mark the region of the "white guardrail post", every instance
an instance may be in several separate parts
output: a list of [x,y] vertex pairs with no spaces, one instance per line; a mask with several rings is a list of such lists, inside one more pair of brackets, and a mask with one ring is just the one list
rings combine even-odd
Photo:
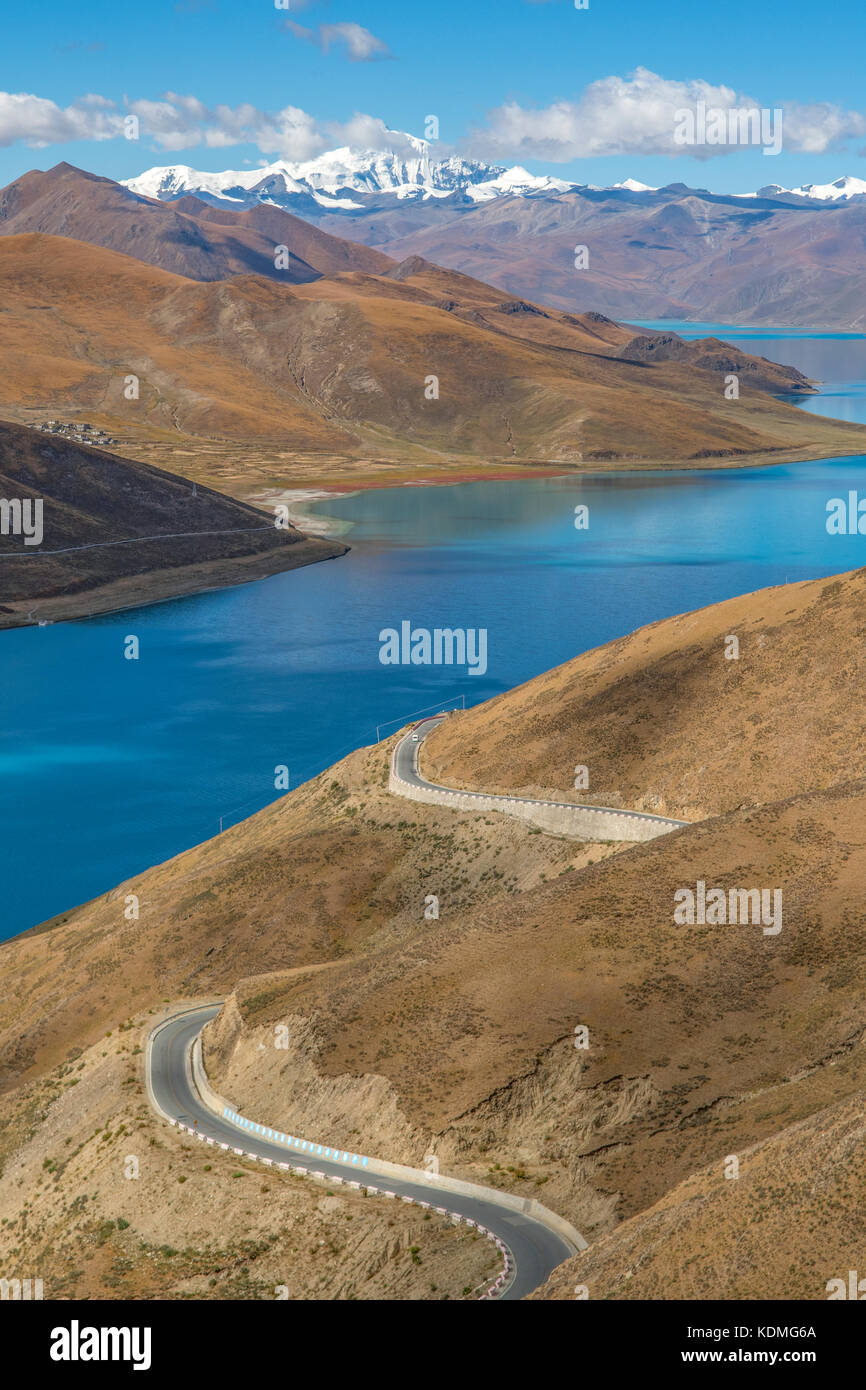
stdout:
[[293,1153],[309,1158],[325,1158],[344,1164],[361,1176],[360,1170],[371,1168],[377,1176],[392,1176],[440,1191],[479,1198],[527,1215],[554,1231],[576,1254],[588,1247],[586,1240],[569,1222],[533,1199],[520,1197],[478,1184],[359,1154],[287,1134],[241,1116],[235,1108],[212,1088],[204,1069],[200,1033],[192,1046],[192,1071],[195,1087],[205,1107],[221,1119],[239,1130],[282,1145]]

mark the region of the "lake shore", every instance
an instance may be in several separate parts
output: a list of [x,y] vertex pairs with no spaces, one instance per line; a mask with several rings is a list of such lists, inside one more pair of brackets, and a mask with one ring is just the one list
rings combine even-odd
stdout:
[[[291,523],[304,533],[305,539],[287,552],[219,559],[174,570],[160,570],[146,576],[125,577],[91,591],[47,598],[38,602],[7,600],[0,605],[0,631],[48,623],[77,621],[171,601],[175,599],[243,585],[281,573],[345,555],[350,548],[343,539],[352,529],[352,523],[323,512],[309,510],[311,504],[365,492],[404,488],[439,488],[481,482],[525,481],[529,479],[629,475],[655,472],[674,473],[751,469],[841,457],[835,450],[778,450],[738,457],[714,457],[684,461],[656,460],[614,460],[575,466],[550,464],[478,467],[458,466],[417,476],[374,475],[359,478],[348,486],[340,483],[257,490],[244,499],[267,512],[280,504],[288,506]],[[866,457],[865,452],[852,451],[851,457]]]
[[[220,815],[274,799],[274,768],[290,768],[292,788],[308,782],[355,747],[374,743],[382,721],[404,724],[415,712],[465,694],[468,704],[493,697],[598,646],[667,617],[791,581],[839,574],[864,564],[863,537],[826,532],[826,499],[863,487],[864,460],[852,459],[732,472],[602,474],[431,488],[420,494],[399,486],[338,500],[297,498],[297,505],[331,511],[354,523],[342,564],[314,564],[264,583],[233,583],[185,602],[159,602],[135,612],[8,633],[1,639],[9,677],[0,691],[0,763],[9,794],[4,828],[10,865],[4,915],[10,933],[47,919],[218,833]],[[441,625],[485,628],[491,661],[485,675],[410,665],[395,670],[379,661],[381,631],[406,619],[429,631]],[[126,633],[140,634],[144,660],[130,665],[121,656]],[[579,532],[573,525],[576,502],[589,505],[592,527]],[[64,847],[46,876],[42,857],[46,838]],[[114,597],[117,610],[142,601],[141,586]],[[213,577],[199,575],[199,589],[213,587]],[[129,775],[140,780],[133,796]]]
[[694,473],[708,471],[761,469],[766,467],[847,457],[866,457],[866,440],[862,429],[857,443],[864,444],[842,455],[834,448],[781,449],[733,456],[709,456],[687,460],[629,459],[594,460],[579,464],[492,464],[486,467],[455,465],[421,473],[411,469],[361,475],[351,480],[329,482],[320,481],[307,487],[296,486],[259,489],[246,495],[243,499],[264,509],[287,504],[292,523],[308,535],[342,537],[351,530],[351,524],[322,512],[309,510],[309,504],[370,492],[401,488],[435,488],[475,483],[570,477],[625,476],[640,473]]
[[[866,457],[866,422],[838,420],[815,414],[807,423],[811,442],[800,447],[783,445],[767,450],[707,450],[688,458],[653,458],[622,454],[556,461],[534,460],[421,458],[410,448],[403,459],[333,457],[324,463],[310,455],[279,454],[281,478],[261,459],[246,487],[237,473],[223,481],[226,494],[270,516],[277,506],[286,506],[291,524],[305,536],[291,554],[220,557],[118,578],[78,592],[41,598],[0,599],[0,630],[23,626],[84,619],[239,585],[347,553],[346,539],[354,523],[327,512],[328,498],[344,498],[368,492],[415,488],[438,489],[464,484],[569,478],[634,477],[642,475],[755,470],[804,462]],[[189,456],[184,472],[194,481],[201,470],[198,457]],[[822,394],[819,390],[804,398],[804,402]],[[849,447],[841,449],[840,431]],[[829,425],[831,437],[821,437]]]
[[128,576],[89,591],[34,600],[5,600],[0,611],[0,630],[81,620],[140,608],[225,588],[232,588],[287,571],[343,556],[349,547],[323,535],[306,538],[294,545],[269,552],[236,557],[225,557],[175,570],[163,569],[144,575]]

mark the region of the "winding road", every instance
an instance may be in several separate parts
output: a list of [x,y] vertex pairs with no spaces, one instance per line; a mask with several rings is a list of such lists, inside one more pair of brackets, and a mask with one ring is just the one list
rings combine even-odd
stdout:
[[[538,1203],[485,1187],[344,1151],[277,1131],[238,1113],[231,1104],[214,1094],[202,1070],[197,1070],[193,1053],[203,1026],[220,1011],[219,1003],[175,1013],[150,1032],[145,1062],[148,1093],[152,1106],[164,1119],[194,1134],[201,1142],[275,1166],[390,1198],[420,1204],[444,1216],[469,1223],[497,1244],[505,1266],[485,1297],[513,1300],[523,1298],[546,1280],[554,1268],[587,1246],[580,1234]],[[430,783],[419,773],[418,754],[423,738],[443,721],[445,714],[425,718],[398,741],[392,756],[390,790],[398,795],[466,808],[474,804],[529,819],[546,817],[551,831],[602,840],[647,839],[679,828],[689,823],[661,816],[620,809],[465,791]]]
[[514,1209],[505,1204],[512,1198],[491,1188],[477,1188],[473,1194],[450,1190],[418,1170],[410,1170],[412,1177],[395,1176],[394,1166],[376,1159],[324,1149],[323,1145],[282,1135],[272,1138],[276,1132],[239,1116],[234,1120],[218,1113],[204,1102],[193,1078],[192,1047],[202,1028],[221,1009],[219,1003],[173,1015],[155,1028],[148,1039],[146,1062],[148,1093],[153,1107],[168,1121],[195,1131],[199,1140],[276,1165],[291,1162],[292,1169],[343,1181],[424,1205],[442,1215],[455,1215],[476,1225],[482,1234],[496,1239],[507,1258],[505,1276],[491,1297],[518,1300],[542,1284],[556,1267],[587,1243],[575,1244],[529,1212]]
[[571,802],[561,802],[455,789],[430,782],[419,773],[418,754],[423,739],[444,720],[445,715],[434,715],[423,720],[406,734],[395,747],[392,763],[391,790],[400,795],[399,787],[401,783],[419,794],[416,799],[425,800],[425,793],[440,804],[453,796],[457,805],[469,799],[486,803],[487,808],[513,814],[520,811],[527,820],[532,818],[531,808],[549,808],[557,812],[578,813],[584,824],[580,832],[582,837],[603,840],[636,840],[652,838],[686,826],[687,822],[649,813]]

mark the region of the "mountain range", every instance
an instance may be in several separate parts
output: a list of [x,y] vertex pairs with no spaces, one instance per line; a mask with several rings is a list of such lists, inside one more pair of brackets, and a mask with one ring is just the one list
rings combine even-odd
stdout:
[[[474,204],[505,196],[533,196],[578,191],[647,194],[667,191],[630,178],[606,187],[544,175],[534,175],[521,166],[494,165],[454,155],[436,159],[431,143],[402,132],[393,132],[410,153],[406,154],[343,146],[306,161],[279,161],[239,171],[205,172],[186,165],[156,166],[122,183],[129,189],[146,197],[170,200],[191,193],[205,201],[251,206],[264,202],[291,208],[301,202],[311,210],[361,212],[369,208],[370,198],[409,201],[459,199]],[[826,185],[810,184],[791,189],[772,183],[752,193],[713,196],[776,198],[788,201],[846,201],[866,197],[866,181],[848,175]],[[683,187],[672,182],[670,189]]]
[[[0,235],[47,233],[103,246],[167,270],[199,280],[218,280],[230,275],[253,273],[279,279],[283,283],[304,283],[343,269],[376,273],[388,268],[392,261],[381,253],[328,235],[308,222],[268,204],[257,204],[246,209],[213,207],[189,195],[168,205],[132,192],[112,180],[61,163],[48,172],[31,171],[0,191]],[[285,268],[276,269],[275,247],[286,244],[290,250]]]
[[[170,205],[62,164],[47,173],[30,172],[0,193],[0,281],[5,332],[0,340],[0,411],[19,424],[83,416],[119,441],[119,452],[249,499],[255,488],[341,481],[388,471],[393,480],[460,466],[609,466],[814,457],[858,451],[866,442],[862,428],[807,414],[777,399],[811,389],[800,373],[733,349],[715,338],[688,344],[673,334],[643,333],[602,316],[551,309],[413,255],[396,261],[377,250],[333,235],[278,207],[215,208],[189,195]],[[725,378],[734,373],[741,381],[738,401],[725,399]],[[506,198],[490,206],[503,210],[516,202]],[[289,250],[286,268],[274,253]]]
[[[616,317],[849,329],[866,327],[866,181],[848,176],[829,184],[807,184],[789,190],[775,183],[743,194],[721,194],[676,183],[656,189],[630,178],[606,189],[453,156],[436,160],[428,143],[400,135],[412,153],[399,155],[345,147],[301,163],[280,162],[249,170],[207,174],[184,166],[153,168],[124,184],[130,192],[173,205],[190,195],[217,208],[240,212],[264,206],[294,212],[323,229],[401,259],[414,254],[498,285],[517,295],[569,310],[592,310]],[[589,264],[576,270],[575,249],[586,246]]]

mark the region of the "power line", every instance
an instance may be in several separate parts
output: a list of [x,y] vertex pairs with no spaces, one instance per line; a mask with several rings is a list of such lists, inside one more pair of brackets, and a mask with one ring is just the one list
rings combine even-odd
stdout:
[[246,528],[234,528],[226,530],[213,530],[182,533],[159,533],[155,535],[127,538],[119,540],[86,544],[47,551],[39,549],[0,554],[0,559],[35,558],[47,555],[51,556],[97,548],[101,548],[168,539],[243,534],[260,531],[272,531],[278,529],[269,525]]
[[462,700],[462,707],[465,711],[465,693],[459,696],[450,697],[442,701],[438,701],[430,706],[423,708],[389,721],[387,721],[377,726],[377,742],[381,742],[379,730],[385,728],[392,724],[396,724],[401,725],[410,719],[434,709],[442,709],[443,705],[448,704],[459,699]]

